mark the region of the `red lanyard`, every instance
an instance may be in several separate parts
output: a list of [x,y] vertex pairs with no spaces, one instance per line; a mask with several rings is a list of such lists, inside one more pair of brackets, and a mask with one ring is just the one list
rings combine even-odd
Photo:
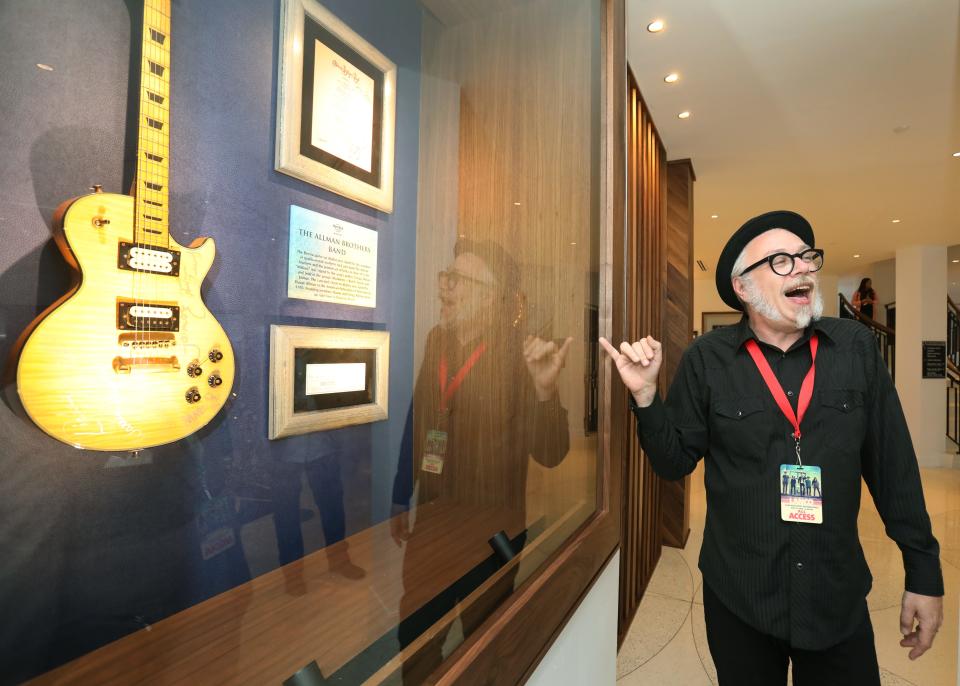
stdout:
[[746,346],[756,365],[781,411],[795,429],[793,436],[796,442],[797,458],[801,465],[800,458],[799,444],[801,433],[800,425],[811,401],[815,377],[815,363],[818,346],[818,337],[815,332],[810,338],[810,348],[812,360],[811,366],[802,383],[798,400],[797,413],[795,414],[778,380],[755,340],[751,339],[747,341]]
[[452,379],[448,379],[448,365],[445,353],[441,356],[439,364],[440,390],[440,412],[446,412],[449,401],[462,384],[469,373],[479,360],[486,350],[486,343],[480,343],[473,351],[472,353]]

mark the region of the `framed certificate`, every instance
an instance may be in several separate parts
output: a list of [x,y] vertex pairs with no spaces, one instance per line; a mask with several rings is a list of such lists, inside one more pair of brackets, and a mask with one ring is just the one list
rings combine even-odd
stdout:
[[387,419],[389,348],[389,332],[379,331],[272,325],[270,335],[269,433],[271,439]]
[[275,169],[385,212],[392,212],[395,120],[396,65],[314,0],[282,0]]

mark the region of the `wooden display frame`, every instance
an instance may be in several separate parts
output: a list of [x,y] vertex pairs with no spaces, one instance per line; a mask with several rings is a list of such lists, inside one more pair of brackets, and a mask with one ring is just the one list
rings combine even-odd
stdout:
[[[269,419],[268,436],[272,439],[388,419],[389,352],[390,334],[385,331],[321,328],[279,325],[271,325],[270,334]],[[297,350],[373,351],[375,363],[372,402],[344,405],[329,409],[306,411],[295,411],[295,399],[297,388],[295,355]]]
[[[276,170],[387,213],[393,210],[397,67],[377,49],[315,0],[282,0],[279,45],[275,164]],[[374,84],[373,129],[353,132],[371,136],[371,169],[360,168],[345,158],[313,146],[303,135],[305,125],[309,127],[312,109],[317,101],[311,97],[304,78],[305,63],[311,62],[315,43],[310,39],[311,28],[321,34],[318,41],[338,54],[345,66],[363,78],[370,77]]]

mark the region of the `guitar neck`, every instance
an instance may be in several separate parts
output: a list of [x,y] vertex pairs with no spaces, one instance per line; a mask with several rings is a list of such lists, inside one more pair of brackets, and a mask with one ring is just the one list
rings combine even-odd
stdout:
[[135,187],[136,213],[134,224],[134,242],[165,247],[169,246],[169,203],[170,79],[170,0],[145,0],[142,38],[137,163]]

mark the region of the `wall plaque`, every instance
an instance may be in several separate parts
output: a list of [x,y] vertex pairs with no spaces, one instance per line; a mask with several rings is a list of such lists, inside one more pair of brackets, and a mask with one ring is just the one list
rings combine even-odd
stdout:
[[922,379],[942,379],[946,377],[946,341],[922,341]]
[[366,307],[376,307],[377,245],[377,232],[363,227],[291,204],[287,297]]

